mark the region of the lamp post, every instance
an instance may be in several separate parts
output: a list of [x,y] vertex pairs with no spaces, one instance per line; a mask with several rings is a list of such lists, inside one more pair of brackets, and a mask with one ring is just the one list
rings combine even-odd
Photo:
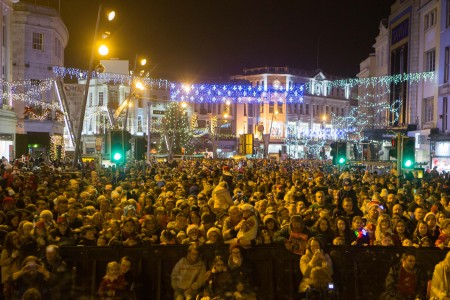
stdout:
[[270,141],[271,134],[273,125],[273,121],[276,115],[278,115],[278,111],[276,109],[272,114],[272,116],[270,124],[269,133],[264,136],[264,143],[265,147],[264,148],[265,152],[264,154],[264,158],[266,158],[268,157],[268,153]]
[[[72,168],[76,169],[77,164],[78,160],[82,163],[81,147],[81,137],[84,124],[84,117],[86,109],[87,100],[89,92],[90,82],[94,68],[94,61],[96,48],[95,46],[97,41],[98,35],[99,26],[102,12],[102,3],[99,4],[98,12],[94,34],[93,42],[91,52],[88,71],[86,79],[85,91],[82,99],[80,117],[79,124],[75,141],[75,147],[73,164]],[[115,18],[115,12],[113,11],[108,14],[108,20],[111,21]],[[101,53],[105,53],[105,49],[103,44],[100,49]]]

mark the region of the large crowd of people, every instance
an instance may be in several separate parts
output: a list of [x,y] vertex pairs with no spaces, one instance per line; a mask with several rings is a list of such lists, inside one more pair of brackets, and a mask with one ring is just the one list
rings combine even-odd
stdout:
[[[0,263],[4,299],[38,299],[39,294],[44,299],[58,299],[71,282],[69,271],[59,253],[59,248],[64,246],[143,247],[156,244],[171,245],[189,245],[188,254],[175,265],[171,278],[175,299],[257,299],[257,290],[250,264],[242,254],[246,249],[263,245],[279,245],[299,255],[299,268],[302,274],[299,290],[300,294],[326,290],[333,285],[333,264],[326,249],[333,245],[423,247],[450,248],[450,177],[433,169],[419,178],[415,170],[397,174],[395,168],[380,172],[347,167],[341,170],[322,160],[204,159],[145,163],[137,161],[118,167],[98,167],[90,164],[81,172],[68,172],[63,165],[31,161],[24,159],[8,162],[4,157],[0,169],[0,197],[1,201],[0,222],[0,238],[3,242]],[[121,262],[110,262],[98,290],[99,299],[117,299],[132,298],[135,283],[129,272],[131,262],[125,256]],[[200,255],[203,245],[218,246],[229,245],[230,252],[227,256],[216,255],[207,259]],[[404,277],[412,268],[406,261],[416,260],[406,255],[397,270]],[[421,299],[422,292],[412,297],[413,288],[400,289],[402,299]],[[441,296],[450,297],[450,291],[441,291]],[[435,283],[433,293],[439,292]]]

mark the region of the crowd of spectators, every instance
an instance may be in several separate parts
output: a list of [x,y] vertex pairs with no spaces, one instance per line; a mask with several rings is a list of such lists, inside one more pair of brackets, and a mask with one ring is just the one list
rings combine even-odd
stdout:
[[[324,287],[332,282],[333,268],[326,248],[333,245],[422,247],[438,247],[442,249],[450,246],[450,180],[447,174],[440,174],[434,169],[419,178],[415,170],[398,175],[395,169],[376,172],[347,168],[340,171],[325,161],[311,160],[215,160],[211,159],[145,163],[131,162],[119,167],[96,168],[84,173],[66,171],[63,166],[42,163],[38,169],[30,162],[19,160],[10,163],[4,158],[0,167],[0,195],[2,209],[0,213],[0,234],[3,241],[0,262],[4,297],[15,300],[14,293],[25,294],[25,290],[17,290],[18,281],[31,278],[42,283],[63,278],[57,272],[63,272],[64,264],[53,268],[45,262],[51,252],[65,246],[142,247],[153,244],[174,245],[190,245],[188,256],[172,272],[172,285],[177,299],[199,296],[214,298],[247,299],[258,294],[253,287],[250,268],[239,258],[234,257],[232,253],[261,245],[279,245],[299,255],[299,267],[303,275],[299,290],[303,292],[318,287]],[[106,270],[105,281],[121,281],[113,299],[129,298],[129,283],[120,272],[120,262],[111,262]],[[204,245],[218,246],[230,244],[230,252],[228,257],[215,256],[208,259],[199,258],[196,252]],[[30,284],[30,288],[35,288],[47,299],[59,292],[36,288],[41,284]],[[196,276],[189,272],[190,279],[181,279],[180,270],[196,269]],[[99,287],[99,295],[109,295],[105,290],[108,282]],[[69,278],[66,283],[45,285],[53,288],[68,285]],[[228,276],[235,269],[241,276]]]

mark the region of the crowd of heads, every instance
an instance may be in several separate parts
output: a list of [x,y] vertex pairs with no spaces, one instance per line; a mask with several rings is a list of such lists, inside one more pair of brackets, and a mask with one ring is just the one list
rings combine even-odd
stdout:
[[301,254],[305,253],[307,240],[315,235],[325,247],[335,245],[366,245],[417,247],[450,247],[450,181],[447,174],[440,174],[434,169],[420,178],[415,171],[397,174],[395,169],[388,168],[376,171],[348,167],[340,171],[325,161],[311,160],[287,160],[283,161],[256,159],[224,160],[204,159],[145,163],[132,161],[121,167],[99,167],[83,172],[64,172],[55,166],[42,164],[38,171],[31,172],[26,161],[3,162],[1,166],[0,197],[1,201],[0,226],[4,249],[19,249],[22,258],[32,255],[42,257],[48,245],[68,246],[135,247],[158,244],[169,245],[238,245],[243,248],[272,244],[282,244],[289,250]]

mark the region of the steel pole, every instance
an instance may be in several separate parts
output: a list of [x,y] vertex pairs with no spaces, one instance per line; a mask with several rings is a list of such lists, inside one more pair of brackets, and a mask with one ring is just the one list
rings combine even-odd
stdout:
[[97,17],[96,24],[93,41],[90,58],[89,67],[86,79],[85,91],[82,99],[80,116],[78,129],[77,132],[74,156],[73,164],[72,168],[76,170],[77,163],[79,159],[82,165],[81,145],[81,137],[84,124],[84,120],[86,108],[87,100],[89,92],[90,82],[92,76],[94,59],[95,55],[95,46],[97,39],[98,32],[101,15],[102,7],[102,3],[100,3]]

